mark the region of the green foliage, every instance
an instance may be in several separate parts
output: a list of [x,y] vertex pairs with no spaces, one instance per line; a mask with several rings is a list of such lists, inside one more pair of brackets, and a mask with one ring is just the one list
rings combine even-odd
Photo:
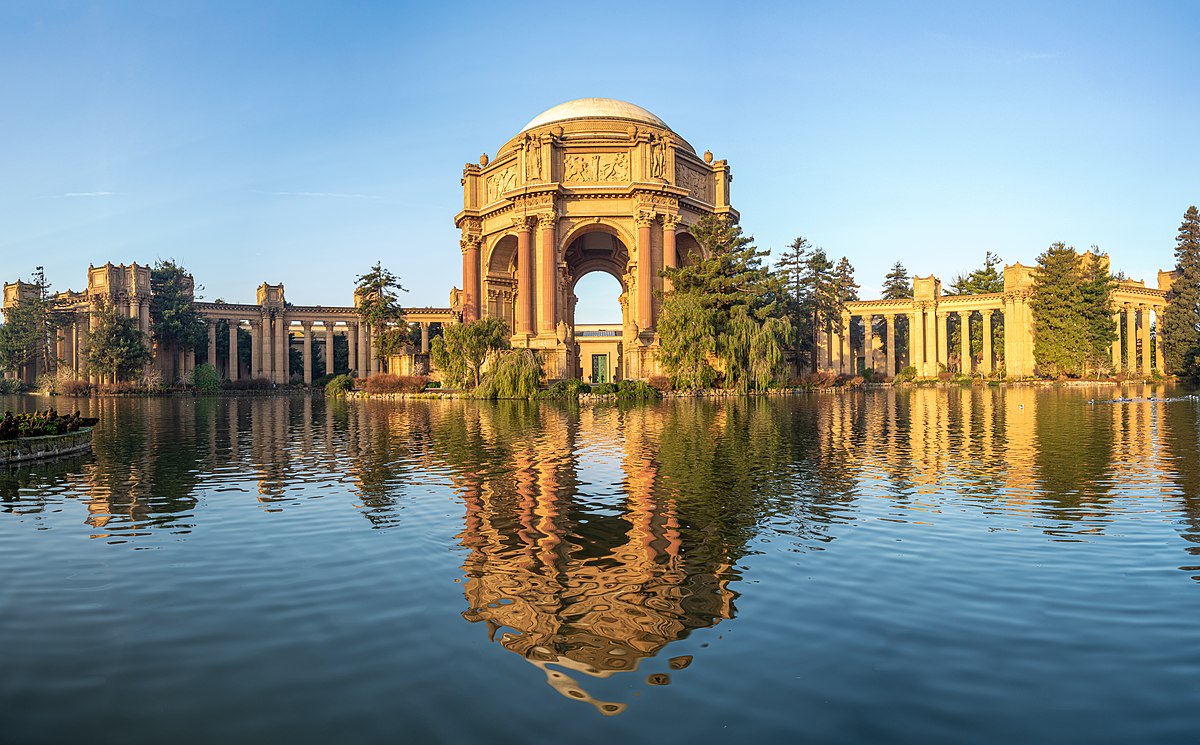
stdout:
[[767,253],[757,249],[736,223],[710,216],[700,221],[691,231],[703,249],[701,257],[691,266],[665,270],[662,274],[673,282],[674,292],[665,299],[658,329],[661,347],[660,360],[677,387],[687,389],[710,387],[716,378],[708,359],[714,355],[724,362],[727,379],[742,388],[756,388],[766,380],[760,371],[752,371],[749,349],[757,343],[765,352],[773,349],[773,340],[788,344],[791,326],[782,318],[788,313],[786,273],[774,274],[762,262]]
[[346,374],[334,376],[325,386],[325,392],[326,396],[336,396],[343,395],[354,388],[354,378]]
[[428,381],[427,377],[418,375],[414,376],[408,376],[388,374],[371,375],[366,381],[365,391],[370,394],[391,394],[398,393],[409,394],[418,393],[423,390]]
[[1003,292],[1004,282],[1002,272],[997,268],[1001,266],[1002,259],[990,251],[986,251],[983,267],[972,271],[966,275],[959,274],[954,278],[949,287],[950,293],[956,295],[971,295]]
[[91,333],[86,353],[87,366],[94,372],[111,376],[114,381],[128,380],[141,371],[142,367],[151,361],[151,355],[137,326],[137,320],[119,313],[113,305],[104,305],[96,312],[96,325]]
[[721,360],[726,371],[726,385],[743,394],[753,390],[765,390],[785,378],[787,373],[784,364],[784,350],[790,340],[791,326],[785,318],[768,318],[759,323],[751,318],[743,307],[734,308],[719,343]]
[[480,386],[483,367],[491,357],[509,346],[507,325],[499,319],[487,318],[463,324],[456,324],[445,327],[441,336],[434,339],[431,345],[431,360],[451,386],[462,388],[474,388]]
[[358,318],[371,329],[374,355],[376,359],[381,360],[400,352],[406,338],[407,330],[403,323],[405,315],[398,299],[398,292],[408,292],[399,283],[398,277],[377,262],[367,273],[357,277],[355,295]]
[[597,395],[612,395],[616,393],[618,389],[616,383],[607,382],[605,383],[600,383],[593,387],[593,393]]
[[63,326],[67,320],[64,314],[55,310],[51,291],[42,267],[38,266],[32,276],[33,283],[21,283],[20,295],[17,302],[5,311],[5,322],[0,325],[0,371],[14,371],[40,358],[43,370],[50,370],[52,359],[51,348],[57,329]]
[[150,311],[152,332],[160,349],[168,351],[194,349],[207,343],[207,321],[194,307],[194,281],[183,267],[170,260],[160,261],[151,269],[151,286],[152,294]]
[[196,366],[193,372],[193,385],[198,392],[205,393],[218,393],[221,389],[221,383],[219,375],[214,365],[207,362]]
[[903,368],[900,372],[899,376],[902,380],[909,381],[915,380],[917,374],[917,370],[915,366],[910,365]]
[[1167,296],[1167,309],[1161,321],[1158,335],[1161,341],[1167,371],[1178,376],[1195,378],[1200,377],[1200,213],[1194,205],[1187,209],[1176,239],[1176,275]]
[[535,353],[527,349],[519,349],[497,352],[489,371],[475,391],[476,397],[487,399],[529,399],[537,396],[542,376],[542,365]]
[[66,416],[61,416],[54,408],[43,411],[15,414],[7,410],[0,422],[0,440],[12,440],[22,437],[33,437],[57,435],[77,431],[81,428],[93,426],[98,423],[98,419],[81,417],[79,412]]
[[1107,358],[1112,339],[1111,318],[1111,278],[1098,257],[1090,254],[1085,257],[1060,242],[1052,245],[1038,257],[1038,265],[1033,274],[1033,291],[1030,304],[1034,317],[1034,352],[1040,375],[1078,377],[1094,370]]
[[590,385],[578,379],[567,380],[559,381],[539,393],[537,397],[541,399],[560,400],[577,399],[579,395],[584,394],[591,393],[592,389]]
[[0,378],[0,394],[14,394],[19,393],[24,389],[25,385],[21,380],[14,378]]
[[885,277],[882,290],[882,299],[893,300],[909,298],[913,296],[912,280],[902,262],[896,262]]
[[661,393],[644,381],[638,380],[623,380],[616,383],[616,399],[624,401],[646,401],[661,399]]

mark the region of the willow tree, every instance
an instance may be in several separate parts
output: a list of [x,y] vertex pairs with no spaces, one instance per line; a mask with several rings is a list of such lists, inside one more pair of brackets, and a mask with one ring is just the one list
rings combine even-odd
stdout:
[[1167,309],[1161,322],[1158,335],[1163,347],[1164,361],[1169,372],[1178,376],[1200,377],[1200,213],[1194,205],[1187,209],[1176,239],[1176,273],[1167,296]]
[[406,338],[406,331],[403,327],[405,312],[399,301],[399,292],[408,292],[399,284],[399,278],[378,262],[365,274],[357,277],[355,291],[356,311],[359,318],[370,330],[374,356],[379,362],[399,352]]
[[432,341],[430,353],[432,361],[451,385],[462,388],[475,388],[480,385],[483,366],[500,351],[509,348],[509,329],[503,321],[493,318],[486,318],[467,323],[444,326],[442,333]]

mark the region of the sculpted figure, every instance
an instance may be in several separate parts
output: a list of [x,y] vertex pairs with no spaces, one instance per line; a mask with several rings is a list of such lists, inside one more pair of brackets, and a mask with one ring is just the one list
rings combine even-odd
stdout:
[[652,154],[651,175],[656,178],[664,179],[665,165],[665,140],[661,137],[657,137],[652,144]]

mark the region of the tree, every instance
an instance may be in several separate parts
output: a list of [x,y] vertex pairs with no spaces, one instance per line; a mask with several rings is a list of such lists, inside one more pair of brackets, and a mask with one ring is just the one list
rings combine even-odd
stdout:
[[809,295],[805,281],[808,265],[813,253],[814,247],[805,237],[797,237],[781,255],[775,264],[774,271],[781,281],[783,290],[784,315],[792,325],[795,341],[796,364],[800,367],[802,359],[809,360],[813,354],[813,345],[812,318],[807,309]]
[[1056,242],[1038,257],[1038,265],[1033,274],[1033,288],[1030,303],[1034,318],[1034,352],[1040,374],[1078,376],[1097,368],[1105,361],[1113,338],[1111,326],[1111,298],[1112,281],[1102,259],[1096,254],[1081,256],[1071,247]]
[[509,329],[503,321],[493,318],[486,318],[471,322],[445,326],[441,335],[434,339],[431,345],[431,358],[433,363],[443,374],[448,382],[457,387],[478,387],[481,381],[481,371],[484,364],[497,352],[509,347]]
[[[760,390],[784,375],[781,354],[769,375],[750,375],[750,360],[742,351],[748,339],[766,335],[782,348],[790,345],[791,327],[784,317],[786,311],[784,279],[771,271],[762,261],[768,253],[753,246],[753,238],[743,235],[740,225],[722,217],[708,216],[692,227],[692,233],[702,248],[701,257],[691,266],[666,269],[660,274],[673,282],[674,291],[664,299],[658,330],[660,343],[668,352],[662,359],[664,367],[679,387],[690,388],[707,378],[707,356],[714,352],[725,364],[726,382],[741,388],[744,384]],[[772,346],[760,338],[758,343],[764,350]],[[698,348],[690,351],[684,348],[690,345]]]
[[1167,295],[1166,311],[1159,324],[1159,336],[1163,347],[1164,361],[1168,372],[1179,376],[1200,377],[1200,213],[1194,205],[1187,208],[1176,238],[1176,272]]
[[195,284],[192,277],[184,268],[173,260],[159,260],[151,270],[151,329],[161,356],[166,355],[166,359],[173,359],[176,352],[197,349],[207,344],[207,321],[194,307]]
[[953,295],[969,295],[995,293],[1003,292],[1004,286],[1003,274],[998,268],[1002,262],[1001,258],[990,251],[986,251],[983,267],[972,271],[966,276],[960,274],[955,277],[949,288]]
[[834,265],[822,248],[816,248],[809,256],[803,281],[805,285],[805,313],[811,320],[807,330],[809,334],[808,343],[812,351],[811,362],[813,372],[818,368],[817,350],[819,346],[819,336],[821,332],[828,332],[829,322],[836,318],[840,318],[841,308],[840,294]]
[[135,319],[119,313],[113,304],[103,304],[96,313],[95,327],[91,332],[86,353],[87,366],[94,372],[108,376],[115,382],[129,379],[151,361],[151,356]]
[[408,292],[399,283],[398,277],[377,262],[368,273],[357,277],[355,294],[357,315],[369,328],[371,333],[375,358],[381,361],[400,350],[407,332],[402,328],[405,314],[398,300],[398,292]]
[[896,262],[885,277],[882,292],[882,298],[886,300],[893,300],[911,298],[913,294],[911,278],[902,263]]
[[0,369],[17,371],[23,366],[41,360],[41,370],[48,372],[52,370],[55,359],[51,350],[58,329],[65,325],[65,318],[55,308],[43,267],[37,266],[32,276],[34,281],[30,283],[18,282],[18,300],[5,311],[5,323],[0,326]]

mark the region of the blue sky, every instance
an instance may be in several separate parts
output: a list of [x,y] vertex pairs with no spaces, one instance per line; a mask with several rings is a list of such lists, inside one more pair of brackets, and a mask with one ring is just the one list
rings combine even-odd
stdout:
[[[283,282],[297,304],[349,304],[354,278],[378,259],[401,276],[411,305],[445,305],[462,269],[453,216],[461,206],[461,165],[497,148],[535,114],[565,100],[593,96],[627,99],[656,113],[692,144],[732,163],[732,200],[761,247],[778,250],[800,234],[855,265],[864,296],[873,296],[890,264],[901,259],[912,273],[949,278],[979,265],[986,250],[1028,264],[1053,241],[1107,250],[1116,268],[1153,284],[1156,270],[1172,264],[1174,237],[1186,206],[1200,201],[1199,3],[648,3],[446,4],[255,2],[8,2],[0,6],[0,275],[11,282],[43,264],[55,288],[81,288],[88,263],[178,260],[195,274],[207,297],[250,302],[259,282]],[[579,321],[616,314],[614,283],[588,282]]]

